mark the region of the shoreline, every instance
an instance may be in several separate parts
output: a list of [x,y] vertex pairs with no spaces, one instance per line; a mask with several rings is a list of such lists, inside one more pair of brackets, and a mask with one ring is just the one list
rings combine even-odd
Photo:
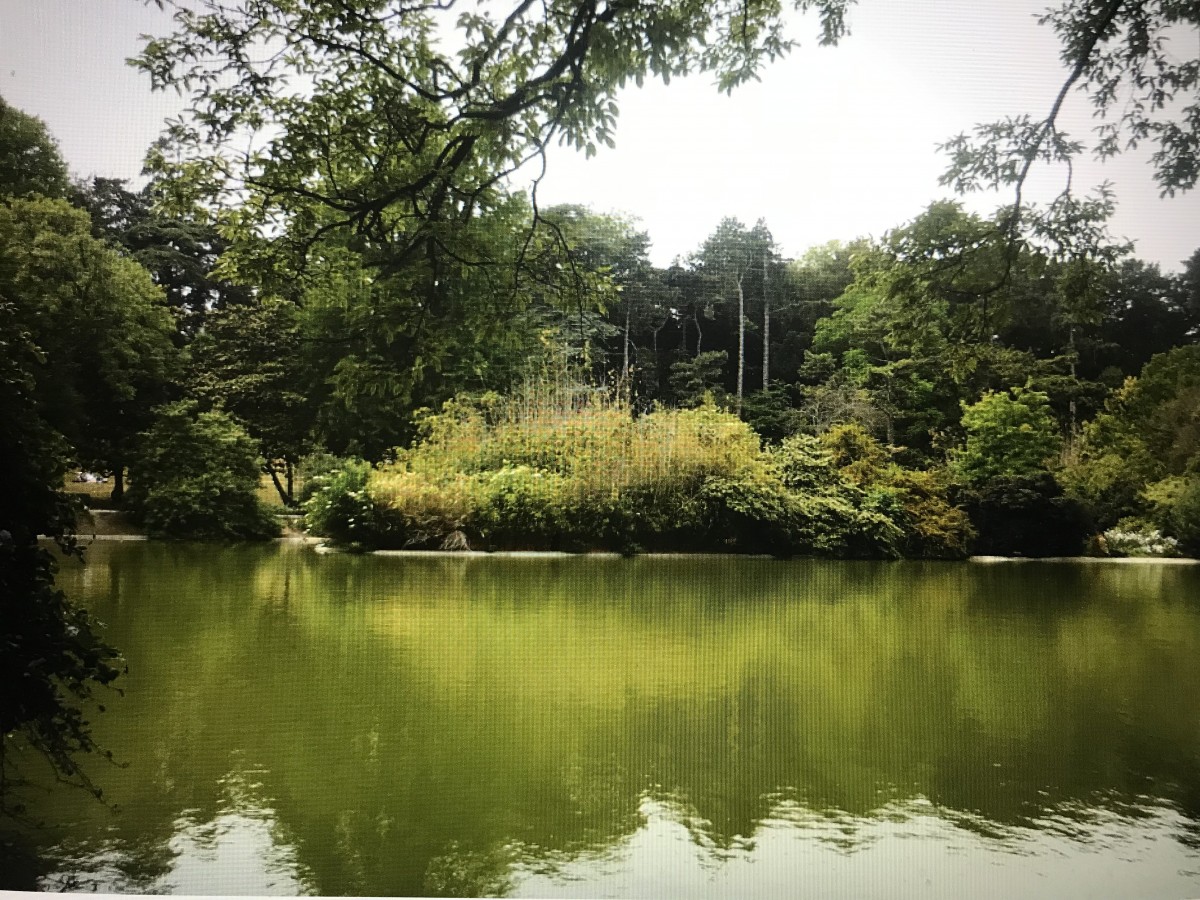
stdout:
[[[564,551],[508,550],[487,551],[479,550],[415,550],[372,550],[354,554],[403,558],[461,558],[466,559],[499,558],[548,559],[583,558],[623,559],[628,558],[688,559],[703,558],[746,559],[777,559],[770,554],[671,551],[637,553],[630,556],[610,551],[574,552]],[[881,559],[841,559],[834,557],[797,556],[792,559],[833,559],[844,562],[926,562],[992,565],[1019,563],[1072,563],[1162,565],[1200,565],[1200,559],[1185,557],[1093,557],[1089,556],[1015,557],[976,555],[960,560]],[[328,545],[323,537],[294,533],[274,538],[267,542],[301,544],[321,554],[350,554],[348,550]],[[75,538],[89,543],[107,541],[148,542],[157,540],[143,534],[97,534],[89,535],[77,533]],[[161,543],[194,543],[198,542],[160,540]],[[41,541],[52,540],[48,536],[38,535]],[[224,543],[212,546],[232,546]]]

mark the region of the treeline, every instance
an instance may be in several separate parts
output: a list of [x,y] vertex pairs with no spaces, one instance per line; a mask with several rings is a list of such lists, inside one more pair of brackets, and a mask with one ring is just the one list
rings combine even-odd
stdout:
[[[827,244],[787,260],[764,222],[722,221],[695,252],[664,269],[649,262],[650,236],[627,219],[570,205],[534,210],[523,196],[499,195],[419,259],[392,265],[393,249],[353,235],[299,248],[286,235],[224,234],[202,210],[170,202],[170,185],[155,181],[138,192],[111,178],[73,183],[41,122],[4,105],[0,250],[8,332],[25,342],[20,372],[61,463],[114,474],[113,502],[126,507],[154,534],[211,538],[261,538],[277,528],[252,495],[264,473],[286,506],[300,506],[297,471],[335,471],[325,497],[309,500],[312,526],[364,546],[567,546],[577,549],[727,549],[874,555],[959,556],[969,553],[1196,552],[1200,294],[1200,251],[1174,276],[1106,237],[1107,198],[1079,204],[1071,221],[1016,240],[1003,210],[990,220],[943,201],[879,239]],[[465,457],[450,433],[469,422],[482,443],[509,448],[488,461]],[[563,451],[562,441],[597,429],[608,443]],[[702,444],[705,428],[737,436],[736,465],[721,442]],[[663,454],[653,466],[635,452],[649,436]],[[615,481],[596,480],[608,464],[626,473]],[[509,445],[514,433],[528,433],[521,453]]]

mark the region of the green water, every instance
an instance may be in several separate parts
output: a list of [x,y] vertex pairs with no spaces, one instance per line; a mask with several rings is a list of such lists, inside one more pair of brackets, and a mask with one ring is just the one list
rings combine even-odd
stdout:
[[[60,581],[95,612],[129,660],[123,698],[107,691],[95,733],[125,766],[90,765],[112,807],[67,788],[29,791],[43,888],[202,893],[646,897],[1200,897],[1200,566],[1089,563],[939,564],[672,558],[418,558],[323,555],[295,545],[227,549],[99,541],[84,567],[66,564]],[[9,864],[0,878],[19,879],[25,868]]]

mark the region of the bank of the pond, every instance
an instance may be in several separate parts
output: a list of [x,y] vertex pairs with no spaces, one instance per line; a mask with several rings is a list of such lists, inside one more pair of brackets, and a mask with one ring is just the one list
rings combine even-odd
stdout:
[[[423,559],[482,559],[486,558],[563,559],[577,558],[616,559],[632,556],[653,559],[780,559],[767,553],[696,551],[652,551],[627,554],[601,550],[579,551],[545,550],[462,550],[384,549],[367,550],[339,546],[320,536],[307,534],[298,529],[289,529],[272,541],[306,545],[320,554],[368,555],[372,556]],[[1107,563],[1187,566],[1200,564],[1200,559],[1181,557],[1058,556],[1033,557],[974,555],[957,561],[981,565],[1024,563]],[[85,545],[92,542],[148,541],[170,543],[180,542],[151,537],[143,533],[98,532],[92,533],[79,532],[78,536]],[[813,556],[797,556],[797,558],[822,558]],[[43,535],[42,540],[51,540]]]

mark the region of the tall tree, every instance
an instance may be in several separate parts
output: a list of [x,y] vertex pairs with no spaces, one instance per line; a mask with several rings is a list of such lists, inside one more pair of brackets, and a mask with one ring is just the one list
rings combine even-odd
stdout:
[[67,168],[52,137],[41,120],[13,107],[0,98],[0,196],[21,197],[37,194],[55,198],[66,197],[69,185]]
[[[74,262],[47,256],[34,272],[28,264],[46,245],[38,228],[19,229],[45,212],[69,224],[78,213],[45,196],[66,191],[66,168],[40,122],[0,102],[0,455],[5,481],[0,497],[0,681],[6,687],[0,694],[0,814],[12,814],[9,790],[17,759],[7,751],[19,739],[43,754],[58,775],[98,792],[80,765],[79,754],[98,750],[81,707],[96,688],[111,683],[120,672],[118,653],[99,639],[93,620],[54,586],[55,560],[38,541],[39,533],[53,537],[64,552],[72,552],[75,511],[63,491],[63,475],[72,450],[55,424],[48,420],[45,398],[49,358],[42,315],[47,306],[42,269]],[[50,230],[49,244],[58,244],[61,235]]]
[[715,287],[718,301],[732,303],[736,297],[736,354],[737,364],[734,397],[739,410],[745,393],[745,371],[746,367],[745,336],[747,316],[747,297],[757,284],[762,290],[762,297],[767,296],[761,282],[766,271],[765,262],[773,253],[773,243],[770,232],[761,219],[752,230],[735,218],[727,217],[721,221],[696,254],[695,264]]
[[189,392],[211,409],[221,409],[237,418],[258,445],[256,450],[284,505],[294,506],[294,473],[301,456],[311,448],[315,416],[321,393],[305,347],[301,310],[293,303],[276,299],[265,299],[223,307],[207,315],[204,329],[189,346],[186,382]]
[[781,262],[775,242],[764,220],[759,218],[752,233],[759,252],[761,267],[762,338],[762,390],[767,391],[770,387],[770,352],[772,299],[777,292],[777,286],[780,282],[779,273]]
[[170,339],[172,325],[160,292],[144,269],[93,238],[87,215],[62,201],[39,198],[11,200],[0,208],[0,294],[13,301],[20,326],[29,333],[43,353],[35,370],[39,408],[48,423],[65,436],[77,460],[84,465],[114,472],[114,499],[120,501],[123,488],[122,470],[136,435],[148,426],[152,408],[164,399],[176,359]]
[[252,291],[214,276],[213,271],[227,245],[207,216],[197,209],[186,215],[167,216],[154,206],[156,185],[152,182],[136,192],[129,190],[123,180],[97,177],[90,182],[75,185],[70,199],[91,215],[94,236],[110,243],[144,267],[163,290],[175,318],[178,332],[177,343],[185,344],[198,334],[208,312],[234,304],[250,302]]

